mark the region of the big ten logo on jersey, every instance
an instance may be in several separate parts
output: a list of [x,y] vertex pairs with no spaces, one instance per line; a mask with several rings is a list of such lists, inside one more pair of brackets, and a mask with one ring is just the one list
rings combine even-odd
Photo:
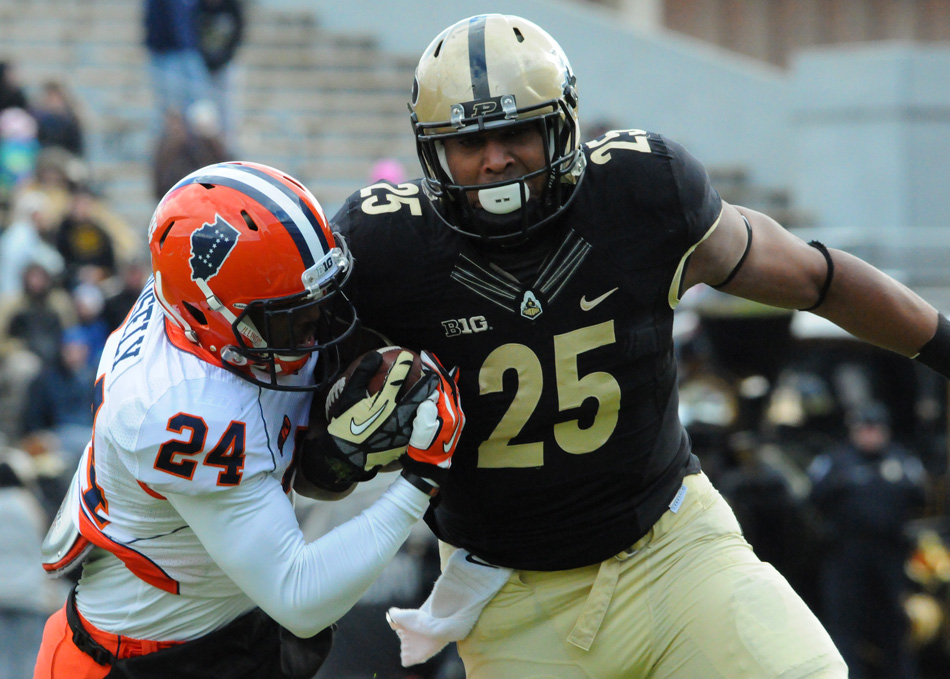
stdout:
[[487,319],[483,316],[474,316],[470,318],[455,319],[442,321],[446,336],[450,337],[471,334],[486,331],[490,329]]
[[117,346],[112,367],[113,372],[119,364],[126,359],[134,357],[140,353],[145,336],[144,332],[151,318],[155,308],[155,299],[152,287],[150,283],[145,288],[134,305],[122,327],[122,333]]

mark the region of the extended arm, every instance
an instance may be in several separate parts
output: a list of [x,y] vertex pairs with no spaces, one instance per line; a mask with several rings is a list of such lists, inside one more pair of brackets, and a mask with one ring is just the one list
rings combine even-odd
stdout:
[[310,543],[305,543],[291,504],[276,479],[261,475],[227,491],[195,496],[169,494],[168,499],[191,527],[215,562],[266,613],[297,636],[309,637],[340,618],[353,606],[393,557],[427,507],[430,498],[402,478],[397,478],[387,491],[364,512]]
[[[826,281],[828,266],[822,253],[785,229],[767,215],[725,203],[718,227],[694,250],[684,275],[684,286],[688,287],[701,282],[714,285],[726,279],[744,252],[747,240],[747,231],[742,219],[744,214],[751,224],[753,239],[746,259],[730,282],[720,289],[730,294],[774,306],[791,309],[807,309],[815,304]],[[858,338],[909,357],[915,356],[936,332],[938,311],[907,287],[860,259],[840,250],[828,250],[834,262],[834,274],[824,301],[812,312],[831,321]]]

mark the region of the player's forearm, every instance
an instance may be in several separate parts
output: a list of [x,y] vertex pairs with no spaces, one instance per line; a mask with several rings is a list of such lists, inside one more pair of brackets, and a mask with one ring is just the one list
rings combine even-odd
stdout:
[[865,262],[845,252],[830,250],[834,263],[834,276],[824,302],[813,313],[828,319],[858,338],[906,356],[914,356],[935,333],[938,315],[936,309],[908,288]]
[[[302,547],[293,560],[296,566],[288,571],[289,579],[276,602],[280,607],[268,612],[284,626],[299,637],[311,636],[342,617],[354,605],[381,573],[408,537],[412,528],[425,511],[428,499],[402,479],[397,478],[393,485],[372,505],[359,515],[335,528],[315,541]],[[308,573],[296,578],[298,573]]]
[[277,483],[261,482],[210,496],[169,498],[192,527],[214,560],[245,594],[275,620],[298,636],[309,637],[341,617],[354,605],[396,553],[428,505],[428,497],[399,477],[379,499],[362,513],[312,543],[305,543],[290,504]]

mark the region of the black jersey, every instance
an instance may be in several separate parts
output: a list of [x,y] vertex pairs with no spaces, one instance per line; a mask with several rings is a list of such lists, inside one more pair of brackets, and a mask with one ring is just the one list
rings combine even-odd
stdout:
[[446,367],[459,366],[462,406],[467,418],[448,479],[426,520],[438,537],[499,565],[536,570],[565,569],[598,562],[633,544],[659,518],[679,489],[683,477],[700,469],[678,417],[670,292],[684,256],[718,219],[722,205],[702,166],[680,146],[660,136],[633,130],[608,133],[585,146],[587,168],[574,198],[558,220],[559,238],[535,276],[523,284],[496,267],[473,240],[457,234],[443,223],[417,183],[372,185],[351,196],[333,221],[354,252],[353,296],[364,324],[397,344],[434,352]]

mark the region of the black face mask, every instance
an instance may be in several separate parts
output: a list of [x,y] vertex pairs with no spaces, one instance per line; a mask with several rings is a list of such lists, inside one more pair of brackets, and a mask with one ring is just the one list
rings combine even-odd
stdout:
[[[482,235],[481,242],[500,247],[509,247],[523,244],[536,233],[537,229],[533,228],[539,224],[545,216],[538,200],[530,200],[523,207],[508,214],[492,214],[480,208],[472,211],[466,216],[474,231]],[[496,243],[491,237],[496,234],[506,234],[506,238],[502,241]]]

